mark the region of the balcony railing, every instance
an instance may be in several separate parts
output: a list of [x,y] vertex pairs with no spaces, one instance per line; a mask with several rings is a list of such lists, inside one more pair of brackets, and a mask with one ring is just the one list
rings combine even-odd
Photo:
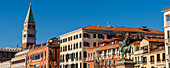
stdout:
[[88,57],[87,56],[86,61],[94,61],[95,59],[95,57]]

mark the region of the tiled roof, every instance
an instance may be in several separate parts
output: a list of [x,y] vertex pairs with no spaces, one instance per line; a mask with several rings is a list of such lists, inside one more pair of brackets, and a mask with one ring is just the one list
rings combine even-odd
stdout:
[[130,44],[137,44],[141,42],[142,41],[136,41],[134,42]]
[[151,42],[164,42],[164,39],[152,38],[150,39],[144,39]]
[[148,29],[148,31],[145,31],[140,28],[135,28],[121,27],[106,27],[96,26],[91,25],[87,26],[81,29],[91,29],[102,30],[106,30],[119,31],[133,32],[137,32],[150,33],[163,34],[164,34],[164,32],[152,29]]
[[[120,43],[116,43],[114,44],[108,44],[104,46],[98,46],[90,48],[88,49],[93,49],[102,47],[114,45],[118,44]],[[115,47],[115,48],[119,47],[119,45],[113,47]]]
[[104,43],[107,42],[105,43],[109,42],[108,43],[112,41],[109,40],[100,40]]
[[165,12],[170,10],[170,7],[163,9],[162,12]]

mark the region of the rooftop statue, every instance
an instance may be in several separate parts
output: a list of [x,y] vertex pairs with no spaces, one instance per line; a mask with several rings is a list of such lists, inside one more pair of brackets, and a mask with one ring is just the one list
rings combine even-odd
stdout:
[[[127,55],[128,52],[130,56],[131,48],[130,41],[130,37],[129,33],[127,33],[125,39],[122,41],[120,41],[119,46],[120,47],[119,50],[121,53],[122,58],[119,60],[125,59]],[[129,58],[129,60],[130,60],[130,59]]]

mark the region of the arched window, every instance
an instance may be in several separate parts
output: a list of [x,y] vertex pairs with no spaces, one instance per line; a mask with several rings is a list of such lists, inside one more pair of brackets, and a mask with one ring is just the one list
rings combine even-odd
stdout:
[[12,54],[10,52],[9,54],[9,58],[12,58]]
[[2,57],[2,53],[0,53],[0,57]]
[[7,58],[7,54],[5,53],[4,52],[4,57]]
[[52,63],[50,63],[49,68],[52,68]]

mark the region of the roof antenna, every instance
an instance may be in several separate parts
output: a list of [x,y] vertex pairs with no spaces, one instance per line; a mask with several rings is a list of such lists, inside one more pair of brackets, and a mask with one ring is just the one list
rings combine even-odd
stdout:
[[108,27],[112,27],[110,25],[110,22],[107,22]]

